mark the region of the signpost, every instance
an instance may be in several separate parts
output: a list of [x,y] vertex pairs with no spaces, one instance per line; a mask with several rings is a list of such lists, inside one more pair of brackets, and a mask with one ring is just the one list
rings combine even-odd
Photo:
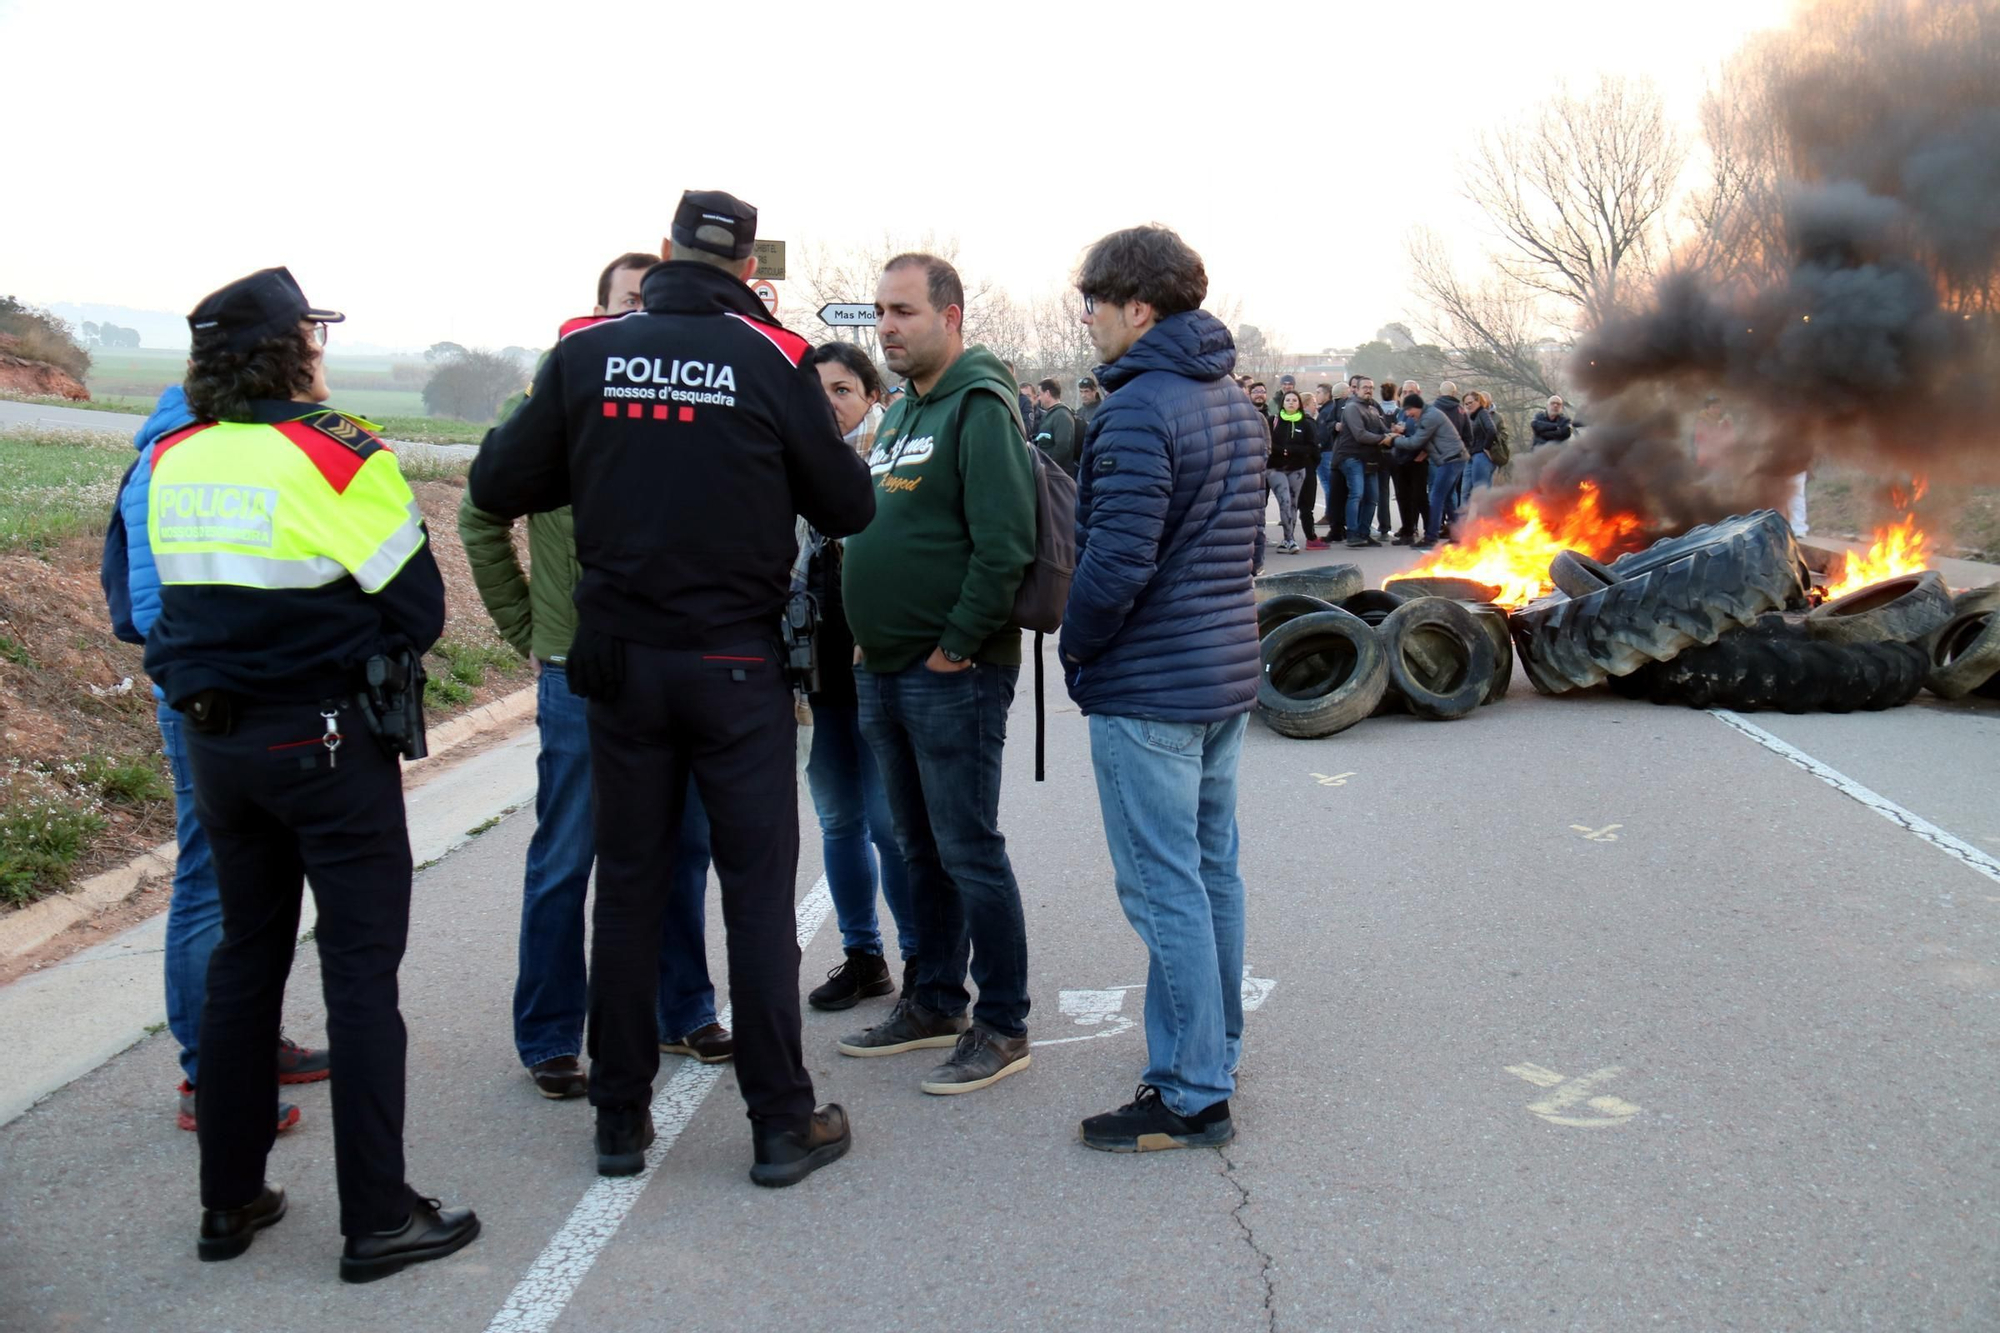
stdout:
[[852,327],[875,327],[878,322],[874,304],[854,303],[830,303],[819,309],[818,316],[823,323],[833,328]]
[[759,239],[753,242],[753,253],[758,262],[758,276],[779,281],[786,280],[786,241]]
[[750,284],[752,291],[765,306],[768,312],[775,316],[778,308],[778,290],[772,282],[759,278]]

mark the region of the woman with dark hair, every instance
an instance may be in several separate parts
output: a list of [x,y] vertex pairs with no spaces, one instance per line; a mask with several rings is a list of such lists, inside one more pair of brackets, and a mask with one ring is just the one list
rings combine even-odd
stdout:
[[1298,553],[1302,548],[1295,535],[1300,494],[1307,471],[1317,462],[1316,423],[1304,414],[1301,395],[1294,390],[1287,390],[1280,399],[1280,412],[1270,420],[1272,443],[1269,466],[1278,501],[1282,538],[1276,549],[1282,553]]
[[[853,667],[854,644],[841,597],[842,543],[825,539],[800,520],[800,559],[794,568],[794,586],[811,590],[819,602],[819,690],[811,695],[812,739],[806,774],[822,833],[822,860],[841,933],[845,959],[806,999],[814,1008],[831,1011],[850,1009],[863,998],[890,995],[896,988],[886,964],[875,904],[878,880],[895,925],[904,969],[904,991],[909,991],[917,944],[905,861],[895,838],[885,789],[873,755],[860,730]],[[811,349],[801,364],[817,372],[844,438],[865,457],[883,414],[881,377],[871,359],[854,344],[835,342]]]
[[1497,437],[1497,428],[1492,399],[1482,391],[1474,390],[1467,394],[1464,405],[1469,413],[1469,436],[1465,442],[1469,456],[1463,482],[1461,505],[1469,504],[1473,493],[1478,489],[1492,485],[1494,464],[1489,452]]
[[160,582],[160,613],[146,637],[145,668],[185,720],[196,811],[211,843],[224,925],[210,961],[196,1096],[203,1212],[197,1250],[203,1260],[232,1259],[286,1212],[285,1192],[266,1183],[283,984],[294,960],[303,887],[312,884],[332,1065],[333,1136],[345,1280],[365,1282],[456,1251],[479,1234],[476,1215],[417,1194],[404,1179],[405,1034],[396,981],[408,933],[412,870],[398,756],[416,751],[420,736],[391,737],[410,720],[386,696],[422,690],[415,659],[438,639],[444,620],[444,590],[420,512],[391,452],[358,420],[327,409],[322,347],[337,313],[312,309],[288,271],[265,269],[209,295],[190,317],[193,344],[185,390],[196,422],[157,442],[148,498],[149,539]]

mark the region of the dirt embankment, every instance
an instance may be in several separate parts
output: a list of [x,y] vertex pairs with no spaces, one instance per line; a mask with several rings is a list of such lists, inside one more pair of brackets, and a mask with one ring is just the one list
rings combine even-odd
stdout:
[[11,335],[0,334],[0,392],[44,396],[58,396],[74,401],[87,401],[90,396],[84,385],[56,366],[16,354],[21,340]]
[[[72,771],[91,758],[144,761],[165,773],[150,686],[142,670],[142,648],[119,642],[111,632],[98,578],[101,538],[77,537],[43,554],[0,553],[0,764],[41,770],[85,800],[92,798],[83,775]],[[427,719],[435,725],[532,682],[532,668],[513,654],[495,632],[478,598],[455,525],[463,481],[418,481],[413,488],[426,517],[446,588],[447,620],[441,644],[426,663],[432,676],[450,682],[454,703],[432,702]],[[173,804],[169,795],[122,804],[102,802],[105,827],[69,872],[75,882],[173,837]]]

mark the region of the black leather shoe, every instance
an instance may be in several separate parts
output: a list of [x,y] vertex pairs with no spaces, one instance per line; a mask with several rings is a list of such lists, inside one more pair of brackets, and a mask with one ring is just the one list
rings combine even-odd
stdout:
[[283,1189],[266,1183],[257,1199],[244,1207],[229,1209],[204,1209],[198,1243],[198,1255],[201,1261],[220,1261],[234,1258],[248,1249],[257,1231],[280,1221],[286,1213],[287,1201]]
[[531,1066],[528,1071],[536,1088],[544,1097],[557,1100],[581,1097],[588,1091],[587,1077],[577,1057],[572,1055],[552,1058]]
[[808,1126],[803,1132],[772,1130],[753,1124],[754,1163],[750,1172],[752,1182],[761,1186],[776,1188],[796,1184],[820,1168],[843,1157],[852,1145],[852,1134],[844,1109],[839,1104],[830,1103],[814,1111]]
[[471,1208],[443,1209],[438,1199],[417,1198],[408,1221],[395,1230],[348,1237],[340,1264],[340,1278],[351,1283],[370,1282],[394,1273],[411,1264],[443,1258],[464,1247],[480,1234],[480,1222]]
[[645,1149],[655,1141],[655,1131],[648,1106],[598,1107],[596,1126],[597,1169],[600,1176],[631,1176],[643,1170]]

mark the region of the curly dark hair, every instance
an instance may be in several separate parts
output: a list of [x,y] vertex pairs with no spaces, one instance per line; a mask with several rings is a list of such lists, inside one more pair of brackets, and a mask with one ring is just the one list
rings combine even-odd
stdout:
[[1159,318],[1199,308],[1207,294],[1208,282],[1202,258],[1171,229],[1155,224],[1117,231],[1098,240],[1087,252],[1074,284],[1079,293],[1094,300],[1113,304],[1140,301],[1151,305]]
[[811,348],[802,360],[802,368],[812,369],[825,362],[837,362],[860,380],[864,394],[879,401],[884,391],[882,377],[870,357],[852,343],[832,342]]
[[303,331],[289,331],[262,340],[247,352],[227,348],[227,331],[219,329],[193,333],[189,369],[183,385],[191,410],[199,421],[251,421],[251,399],[304,399],[313,383],[315,346]]

